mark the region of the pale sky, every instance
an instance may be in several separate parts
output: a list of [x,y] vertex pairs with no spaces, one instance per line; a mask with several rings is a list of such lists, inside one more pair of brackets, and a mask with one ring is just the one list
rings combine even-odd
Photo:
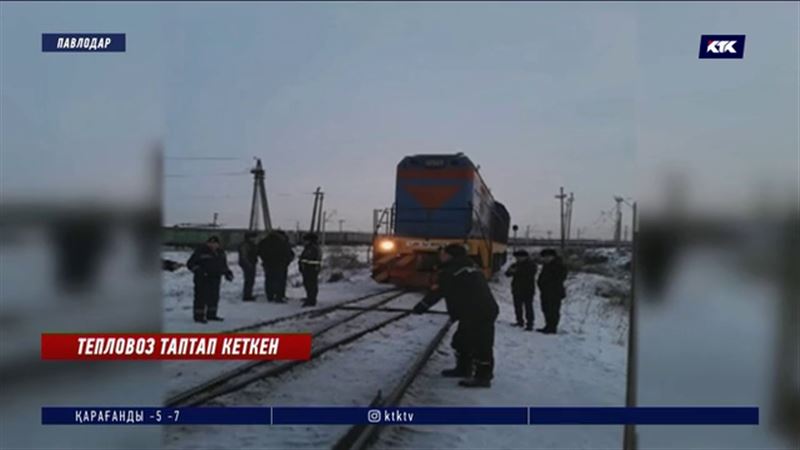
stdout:
[[[256,156],[264,160],[273,223],[280,227],[309,226],[313,188],[322,185],[327,209],[335,210],[347,229],[370,229],[372,209],[389,206],[393,200],[395,167],[403,155],[463,151],[478,165],[493,194],[509,208],[513,223],[532,226],[536,236],[558,228],[558,186],[575,193],[574,226],[587,236],[610,237],[613,225],[600,214],[613,208],[613,195],[636,198],[653,187],[652,170],[669,163],[690,173],[711,202],[731,202],[751,195],[751,178],[796,181],[798,170],[798,3],[579,3],[342,3],[12,4],[1,3],[2,195],[59,191],[79,185],[89,191],[120,194],[147,187],[140,150],[161,139],[167,152],[164,209],[164,222],[208,222],[215,211],[228,226],[246,226],[253,181],[245,173]],[[40,52],[40,34],[47,32],[127,32],[126,54],[49,54]],[[697,59],[700,34],[747,34],[745,60],[710,61]],[[224,157],[230,160],[182,160],[186,157]]]

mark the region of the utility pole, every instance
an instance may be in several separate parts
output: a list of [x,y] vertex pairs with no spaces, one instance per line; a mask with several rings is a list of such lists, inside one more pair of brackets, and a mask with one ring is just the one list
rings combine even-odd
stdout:
[[560,239],[561,255],[563,258],[565,247],[565,233],[564,210],[564,200],[566,197],[563,186],[560,189],[559,194],[554,197],[560,200]]
[[311,233],[319,232],[321,226],[320,223],[322,219],[321,213],[322,209],[322,205],[323,193],[318,186],[314,192],[314,202],[313,206],[311,222],[309,230],[310,234]]
[[336,210],[332,210],[330,215],[327,211],[320,211],[320,215],[321,219],[319,225],[319,232],[321,235],[321,244],[324,248],[326,241],[326,237],[327,223],[330,221],[336,216],[337,212]]
[[571,191],[569,197],[567,200],[567,209],[566,218],[567,216],[566,225],[566,239],[569,240],[571,239],[571,227],[573,207],[574,195]]
[[[630,301],[628,313],[628,331],[625,405],[630,408],[636,407],[638,402],[636,393],[638,384],[638,371],[636,365],[638,350],[637,344],[638,338],[638,333],[636,303],[636,269],[638,262],[636,257],[639,232],[639,227],[637,209],[637,205],[635,201],[632,205],[632,247]],[[638,446],[635,424],[625,424],[623,432],[623,450],[636,450]]]
[[261,159],[256,158],[256,166],[250,171],[254,177],[254,183],[249,226],[249,230],[253,231],[257,231],[259,227],[259,216],[258,211],[260,206],[265,231],[270,231],[272,228],[270,215],[264,181],[265,177],[265,172],[262,166]]
[[620,196],[615,196],[614,199],[616,203],[616,209],[615,213],[616,217],[615,219],[614,238],[615,243],[619,244],[621,242],[622,232],[622,210],[621,206],[624,200],[624,198]]
[[[323,216],[323,209],[324,192],[320,192],[319,197],[319,209],[318,218]],[[325,218],[323,217],[321,222],[319,220],[318,227],[318,232],[322,232],[324,228],[325,224]]]
[[324,248],[326,240],[325,230],[326,226],[327,218],[327,211],[322,211],[321,214],[322,219],[320,223],[321,241],[321,246]]
[[[339,226],[339,230],[340,236],[343,232],[343,224],[345,221],[344,219],[340,219],[338,220]],[[341,236],[340,237],[341,239]]]

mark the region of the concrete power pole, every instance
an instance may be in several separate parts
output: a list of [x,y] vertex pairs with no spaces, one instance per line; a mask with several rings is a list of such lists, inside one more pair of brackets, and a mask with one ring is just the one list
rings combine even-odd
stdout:
[[318,188],[314,191],[314,201],[312,213],[311,223],[309,228],[309,232],[314,233],[319,231],[321,227],[322,216],[321,215],[322,209],[322,205],[323,193],[320,187],[316,187]]
[[572,216],[574,199],[574,195],[571,191],[569,197],[567,200],[567,209],[566,218],[567,216],[566,225],[566,239],[569,240],[571,239],[571,230]]
[[560,200],[560,242],[561,254],[563,258],[565,247],[565,233],[564,200],[566,197],[563,186],[560,189],[559,194],[554,197]]
[[[636,365],[638,350],[637,344],[638,338],[638,331],[636,287],[637,247],[639,232],[639,228],[637,208],[637,204],[635,201],[632,205],[632,246],[631,273],[630,301],[628,313],[628,329],[626,383],[625,407],[636,407],[638,402],[636,393],[638,385],[638,371]],[[638,448],[636,428],[634,424],[625,424],[623,434],[623,450],[634,450]]]
[[622,237],[622,208],[621,208],[624,198],[620,196],[615,196],[614,199],[616,203],[615,218],[614,239],[615,243],[620,244]]
[[265,231],[270,231],[272,227],[265,186],[264,178],[265,172],[262,166],[261,160],[257,158],[255,167],[251,171],[254,177],[254,183],[249,226],[249,230],[257,231],[259,227],[259,216],[258,211],[260,206]]
[[321,214],[322,220],[320,221],[321,245],[324,248],[326,240],[326,234],[325,234],[327,218],[327,211],[322,211]]
[[319,197],[319,211],[317,215],[318,219],[322,217],[322,220],[318,220],[317,229],[318,233],[322,232],[325,225],[324,223],[325,219],[323,216],[323,211],[324,192],[320,192]]

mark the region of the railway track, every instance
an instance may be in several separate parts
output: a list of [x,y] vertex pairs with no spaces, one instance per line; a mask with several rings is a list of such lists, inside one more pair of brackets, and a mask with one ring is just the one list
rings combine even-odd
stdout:
[[[369,406],[373,408],[386,408],[399,406],[400,401],[410,385],[412,384],[443,339],[454,322],[448,318],[442,325],[437,332],[409,367],[397,383],[387,389],[388,394],[384,396],[383,391],[379,391]],[[382,425],[366,424],[358,424],[350,427],[337,441],[333,446],[333,450],[363,450],[368,448],[375,440],[382,429]]]
[[296,319],[303,317],[316,317],[327,313],[353,304],[359,302],[364,301],[386,294],[400,292],[408,292],[397,288],[392,288],[360,296],[356,298],[340,302],[320,308],[312,308],[306,309],[297,313],[251,324],[233,329],[222,331],[222,333],[239,333],[254,330],[286,321]]
[[[222,373],[206,381],[171,396],[165,402],[165,407],[183,407],[201,405],[220,396],[236,391],[256,381],[282,374],[308,361],[291,361],[279,362],[263,360],[249,362]],[[303,312],[226,331],[226,334],[254,330],[277,323],[306,316],[314,317],[338,310],[353,312],[324,325],[312,332],[312,338],[317,338],[369,312],[388,312],[380,310],[382,306],[409,293],[407,290],[391,289],[385,291],[360,297],[332,305]],[[397,309],[397,313],[377,323],[335,339],[313,349],[309,360],[314,360],[324,353],[356,340],[367,334],[375,331],[412,314],[410,310]],[[355,303],[370,300],[385,294],[391,294],[371,305],[355,309],[343,309]]]

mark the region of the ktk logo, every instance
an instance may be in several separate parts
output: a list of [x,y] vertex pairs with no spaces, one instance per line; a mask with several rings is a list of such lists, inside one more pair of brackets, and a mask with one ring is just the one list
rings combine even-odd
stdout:
[[745,35],[702,35],[700,40],[699,59],[742,59],[744,54]]
[[734,47],[737,41],[715,41],[713,40],[709,42],[706,51],[712,53],[730,53],[737,54],[736,50]]

